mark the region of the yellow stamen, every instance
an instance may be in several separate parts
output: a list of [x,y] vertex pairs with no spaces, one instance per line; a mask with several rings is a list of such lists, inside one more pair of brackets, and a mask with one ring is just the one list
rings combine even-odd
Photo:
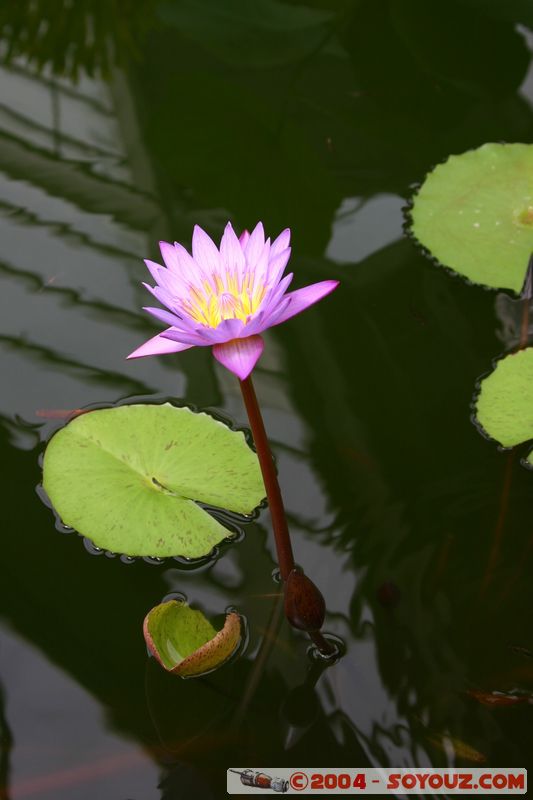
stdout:
[[246,274],[240,285],[238,277],[235,273],[227,273],[223,277],[214,274],[212,281],[204,280],[201,286],[191,286],[189,298],[183,301],[183,308],[193,319],[201,324],[214,328],[227,319],[238,319],[244,322],[256,312],[264,297],[266,291],[265,287],[254,288],[254,276],[252,272]]

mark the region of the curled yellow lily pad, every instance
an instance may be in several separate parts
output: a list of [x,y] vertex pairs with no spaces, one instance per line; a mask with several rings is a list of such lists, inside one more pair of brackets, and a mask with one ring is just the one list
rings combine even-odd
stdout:
[[192,677],[199,676],[218,668],[234,654],[241,640],[241,617],[235,612],[228,612],[223,628],[217,632],[201,611],[192,609],[183,601],[169,600],[152,608],[145,618],[143,628],[144,636],[148,649],[165,670],[181,677]]

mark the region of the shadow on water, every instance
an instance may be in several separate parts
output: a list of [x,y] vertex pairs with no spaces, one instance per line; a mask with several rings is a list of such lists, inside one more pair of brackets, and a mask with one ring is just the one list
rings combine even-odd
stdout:
[[[49,707],[57,764],[99,764],[98,743],[111,732],[124,747],[141,747],[113,761],[123,794],[136,790],[126,774],[134,762],[146,777],[143,798],[220,797],[227,767],[236,764],[401,765],[527,765],[531,706],[497,709],[476,701],[485,692],[533,692],[529,616],[532,559],[531,476],[515,464],[499,553],[483,602],[479,600],[498,512],[506,458],[477,434],[468,417],[473,387],[498,350],[498,314],[493,294],[467,286],[436,269],[402,237],[400,207],[429,167],[449,155],[491,140],[530,141],[533,130],[529,8],[521,3],[453,3],[430,12],[422,1],[296,3],[261,0],[261,15],[244,3],[109,3],[88,23],[84,4],[65,4],[62,26],[45,24],[57,14],[44,2],[3,6],[0,118],[0,276],[5,307],[0,322],[0,354],[5,381],[0,396],[3,549],[0,611],[5,628],[26,643],[27,666],[41,653],[65,682],[74,681],[96,703],[100,717],[92,737],[73,753],[69,748],[70,722]],[[290,631],[278,611],[267,513],[246,527],[245,538],[200,570],[184,571],[171,561],[158,566],[88,557],[74,537],[61,537],[33,490],[40,480],[37,453],[50,425],[36,411],[80,408],[137,394],[176,395],[201,408],[215,407],[242,425],[245,421],[237,387],[204,350],[128,363],[124,357],[155,329],[140,310],[145,303],[143,257],[157,258],[158,239],[188,240],[195,221],[218,237],[228,217],[241,229],[261,219],[274,235],[289,224],[293,232],[295,285],[338,276],[343,285],[325,304],[270,333],[256,379],[278,463],[298,555],[327,598],[326,630],[346,642],[346,656],[318,676],[307,658],[305,639]],[[147,660],[140,626],[147,610],[170,592],[182,592],[212,617],[235,605],[251,623],[245,656],[200,681],[176,681]],[[1,734],[0,770],[29,776],[44,745],[24,738],[10,712],[15,747]],[[52,790],[44,780],[35,796],[83,800],[96,785],[102,799],[117,797],[117,784],[96,769]],[[6,696],[16,685],[0,665]],[[92,48],[87,42],[88,24],[97,26]],[[42,679],[43,703],[52,684]],[[146,763],[160,771],[161,787]]]

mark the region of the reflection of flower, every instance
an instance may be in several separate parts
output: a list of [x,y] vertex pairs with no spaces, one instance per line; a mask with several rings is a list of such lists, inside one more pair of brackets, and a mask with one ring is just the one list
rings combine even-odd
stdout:
[[290,230],[285,230],[272,243],[264,238],[263,224],[258,223],[251,235],[244,231],[239,240],[228,222],[219,249],[199,226],[195,226],[192,242],[192,256],[179,244],[160,243],[161,251],[166,268],[149,261],[145,262],[157,285],[153,288],[145,283],[146,288],[169,310],[150,308],[145,309],[170,327],[134,351],[129,358],[177,352],[196,346],[211,346],[216,359],[243,380],[250,374],[263,350],[262,332],[289,319],[330,293],[339,283],[335,280],[327,280],[287,293],[287,289],[293,277],[292,273],[282,277],[290,255]]

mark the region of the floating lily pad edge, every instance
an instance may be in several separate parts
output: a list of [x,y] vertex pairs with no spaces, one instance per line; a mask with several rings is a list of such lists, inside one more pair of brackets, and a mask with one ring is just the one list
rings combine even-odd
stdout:
[[[235,532],[228,528],[228,537],[215,546],[210,553],[202,557],[192,558],[177,555],[161,557],[155,556],[133,556],[99,547],[88,537],[64,523],[46,492],[41,481],[35,487],[35,491],[41,502],[52,514],[54,518],[54,527],[61,535],[72,535],[81,540],[85,550],[92,556],[104,556],[110,560],[117,560],[124,564],[129,565],[139,562],[144,562],[153,566],[163,566],[168,560],[176,562],[175,566],[184,572],[198,569],[214,561],[220,557],[232,546],[242,541],[245,537],[245,531],[235,523]],[[227,527],[230,522],[219,509],[201,506],[219,520],[223,520],[222,524]],[[253,515],[242,520],[244,525],[255,520],[266,503],[262,502]],[[231,512],[227,512],[228,518]]]
[[[267,505],[266,493],[249,514],[240,513],[199,501],[194,501],[198,507],[206,512],[227,531],[227,536],[219,541],[208,554],[196,557],[189,557],[181,555],[130,555],[119,550],[115,551],[96,545],[88,536],[65,523],[48,494],[41,480],[34,488],[41,501],[53,514],[56,530],[63,534],[74,534],[82,540],[86,550],[93,555],[104,555],[110,559],[119,558],[124,564],[131,564],[141,560],[147,563],[157,565],[163,564],[167,559],[172,559],[183,570],[193,570],[212,561],[224,553],[228,547],[242,540],[245,535],[244,526],[258,518],[261,512]],[[143,405],[156,407],[168,405],[178,409],[186,409],[196,415],[204,415],[219,423],[232,432],[242,434],[247,445],[253,453],[256,453],[251,432],[247,427],[236,424],[232,418],[212,407],[202,408],[178,398],[164,395],[141,395],[125,397],[113,402],[105,401],[91,403],[77,409],[63,419],[55,418],[40,426],[45,429],[46,435],[42,440],[38,460],[39,468],[43,469],[46,448],[56,434],[61,431],[78,417],[91,412],[122,407]]]
[[105,409],[133,405],[152,405],[156,406],[168,404],[177,408],[185,408],[197,414],[205,414],[212,417],[216,421],[220,422],[233,431],[243,434],[250,448],[256,452],[251,431],[248,427],[236,424],[234,419],[217,408],[211,406],[201,407],[176,397],[159,394],[147,395],[130,395],[115,401],[98,401],[87,404],[71,411],[70,415],[63,418],[55,418],[39,424],[41,428],[46,428],[46,435],[42,441],[39,456],[39,465],[41,469],[46,446],[54,434],[65,426],[76,417],[88,412]]
[[452,279],[473,288],[480,289],[488,293],[497,293],[503,291],[518,299],[520,295],[512,290],[504,290],[476,282],[441,262],[417,237],[412,228],[413,224],[412,211],[416,197],[426,178],[438,165],[446,163],[447,159],[443,161],[438,162],[428,171],[422,180],[411,185],[412,193],[406,200],[401,209],[404,219],[402,226],[402,231],[405,236],[412,244],[416,252],[420,254],[435,268],[443,272]]
[[[483,149],[506,147],[531,148],[532,158],[533,160],[533,144],[518,142],[488,142],[478,147],[471,148],[461,153],[452,153],[442,160],[436,163],[429,169],[421,180],[411,185],[411,193],[402,208],[404,220],[402,228],[406,238],[410,239],[417,251],[423,254],[426,259],[453,277],[458,278],[467,285],[483,289],[490,292],[504,292],[515,298],[520,298],[526,279],[528,267],[528,258],[524,259],[522,284],[513,288],[507,285],[493,284],[474,279],[464,272],[444,262],[422,241],[414,230],[416,223],[413,212],[421,191],[425,186],[429,178],[434,174],[437,169],[444,167],[452,160],[474,155]],[[532,201],[528,209],[529,214],[533,209],[533,194]],[[533,225],[532,228],[532,239],[531,254],[533,254]]]
[[[477,408],[478,402],[482,389],[482,384],[494,371],[497,367],[498,363],[507,357],[510,353],[501,353],[491,361],[491,367],[481,374],[475,382],[473,394],[469,405],[470,411],[470,420],[480,435],[488,442],[495,446],[501,453],[510,452],[515,449],[515,446],[504,446],[484,428],[477,415]],[[455,277],[462,277],[457,275]]]
[[500,364],[507,359],[522,355],[527,352],[533,353],[533,346],[532,346],[509,352],[505,352],[499,355],[491,361],[491,368],[478,377],[470,405],[471,414],[470,417],[471,421],[478,432],[485,440],[496,446],[497,450],[503,453],[509,453],[518,448],[527,448],[527,453],[520,457],[519,461],[522,466],[529,470],[533,470],[533,434],[514,444],[504,445],[484,427],[478,416],[478,404],[481,394],[484,382],[494,374]]

